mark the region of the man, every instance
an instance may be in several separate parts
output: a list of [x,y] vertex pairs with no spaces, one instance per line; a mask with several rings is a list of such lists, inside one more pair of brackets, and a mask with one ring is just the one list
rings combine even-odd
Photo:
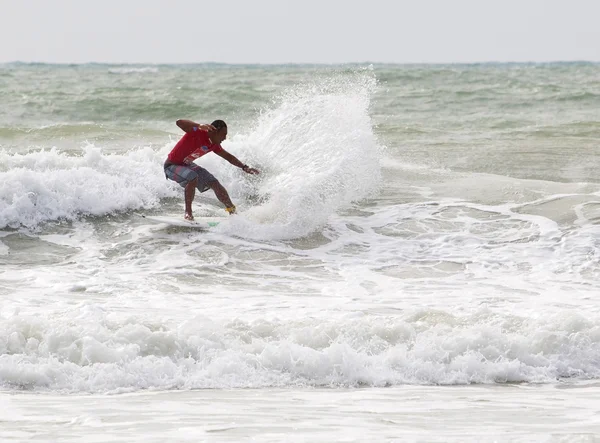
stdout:
[[225,205],[226,211],[230,214],[234,214],[236,209],[232,202],[226,190],[212,174],[205,169],[194,163],[195,160],[209,152],[213,152],[249,174],[259,174],[258,170],[250,167],[222,148],[220,143],[226,139],[227,133],[227,124],[221,120],[215,120],[211,125],[195,123],[189,120],[178,120],[176,123],[185,133],[169,154],[164,166],[165,174],[167,178],[177,182],[184,188],[185,202],[185,210],[184,219],[193,221],[192,205],[196,188],[201,192],[212,189],[219,201]]

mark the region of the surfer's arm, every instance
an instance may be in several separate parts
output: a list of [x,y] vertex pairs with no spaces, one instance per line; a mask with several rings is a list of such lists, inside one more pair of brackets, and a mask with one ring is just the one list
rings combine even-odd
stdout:
[[180,119],[176,121],[176,125],[186,133],[192,132],[198,130],[211,131],[216,129],[212,125],[208,124],[200,124],[190,120]]
[[226,160],[233,165],[239,167],[245,172],[251,174],[259,174],[259,171],[257,169],[249,167],[249,166],[243,163],[236,157],[223,149],[219,151],[215,151],[215,153]]

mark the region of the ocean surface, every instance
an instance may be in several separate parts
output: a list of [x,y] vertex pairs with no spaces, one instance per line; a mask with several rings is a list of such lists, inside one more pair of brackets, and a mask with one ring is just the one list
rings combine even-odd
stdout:
[[[600,63],[438,65],[250,66],[226,65],[55,65],[15,63],[0,65],[0,441],[99,442],[316,442],[440,442],[491,441],[600,442]],[[145,219],[149,215],[183,216],[183,190],[165,178],[161,164],[182,134],[174,122],[181,117],[203,123],[222,118],[230,127],[224,148],[262,173],[251,177],[214,154],[197,160],[226,186],[240,213],[205,231],[168,226]],[[196,216],[227,216],[211,191],[195,195]]]

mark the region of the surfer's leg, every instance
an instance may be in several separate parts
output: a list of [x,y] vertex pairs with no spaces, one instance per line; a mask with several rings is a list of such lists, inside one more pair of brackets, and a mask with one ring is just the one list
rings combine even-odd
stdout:
[[197,175],[197,184],[196,188],[201,192],[204,192],[209,189],[213,190],[218,200],[224,204],[230,213],[235,212],[235,207],[231,201],[227,191],[213,175],[205,169],[197,165],[190,165],[190,167]]
[[184,188],[185,210],[184,218],[188,220],[193,220],[192,204],[195,194],[195,190],[198,185],[198,173],[195,171],[193,166],[166,164],[165,167],[165,173],[167,178],[177,182],[180,186]]
[[219,201],[223,203],[227,207],[225,208],[230,208],[235,207],[231,201],[227,191],[220,183],[217,179],[208,183],[210,187],[214,192]]
[[187,220],[193,220],[192,205],[193,200],[195,195],[195,192],[197,184],[197,178],[193,179],[186,184],[184,193],[185,197],[185,211],[184,218]]

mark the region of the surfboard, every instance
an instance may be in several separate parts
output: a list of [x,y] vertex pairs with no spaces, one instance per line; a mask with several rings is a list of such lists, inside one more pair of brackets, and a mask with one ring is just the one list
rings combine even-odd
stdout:
[[180,216],[179,217],[173,216],[153,216],[143,215],[144,218],[154,222],[166,224],[174,226],[198,229],[208,229],[216,227],[222,221],[226,219],[225,217],[197,217],[192,221],[187,220]]

